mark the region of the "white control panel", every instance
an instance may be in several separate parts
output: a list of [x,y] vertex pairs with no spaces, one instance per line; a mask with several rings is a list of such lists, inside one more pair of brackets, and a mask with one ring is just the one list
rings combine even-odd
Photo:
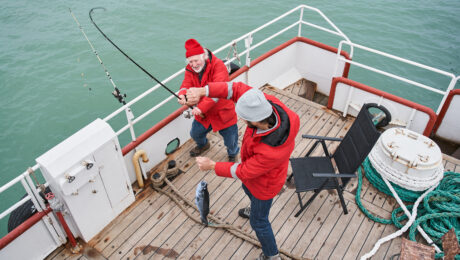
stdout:
[[97,119],[41,156],[36,159],[45,178],[56,197],[62,201],[65,206],[64,215],[74,234],[87,242],[97,234],[119,214],[134,201],[134,196],[121,150],[116,134],[108,124],[101,119]]

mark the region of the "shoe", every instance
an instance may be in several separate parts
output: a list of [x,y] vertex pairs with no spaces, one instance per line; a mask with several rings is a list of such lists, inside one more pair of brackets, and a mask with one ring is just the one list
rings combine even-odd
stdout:
[[210,148],[210,145],[208,141],[205,146],[201,147],[201,148],[197,146],[195,147],[191,150],[190,151],[190,156],[192,157],[196,157],[200,155],[204,152]]
[[229,155],[228,158],[228,162],[236,162],[236,156],[233,156]]
[[239,209],[238,213],[240,217],[249,219],[250,217],[250,213],[251,209],[250,207],[246,207],[246,208]]
[[263,253],[263,251],[258,258],[255,260],[281,260],[281,256],[280,258],[279,254],[272,256],[265,256]]

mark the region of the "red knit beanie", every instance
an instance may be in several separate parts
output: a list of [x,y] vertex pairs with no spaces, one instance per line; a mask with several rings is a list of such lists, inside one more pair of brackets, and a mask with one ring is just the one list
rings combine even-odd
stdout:
[[186,55],[185,55],[187,59],[188,57],[204,53],[204,50],[200,44],[194,39],[190,39],[185,42]]

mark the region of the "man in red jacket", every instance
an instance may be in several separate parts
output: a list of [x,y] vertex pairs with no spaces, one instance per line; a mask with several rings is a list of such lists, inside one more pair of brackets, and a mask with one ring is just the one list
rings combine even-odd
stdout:
[[[228,161],[234,162],[239,151],[238,144],[238,136],[237,119],[234,104],[231,100],[203,97],[192,110],[192,114],[195,116],[190,133],[197,145],[190,152],[190,156],[195,157],[209,149],[210,145],[206,137],[207,133],[213,130],[214,132],[219,131],[223,138],[225,146],[227,147]],[[210,51],[204,48],[194,39],[190,39],[185,42],[186,56],[188,64],[185,69],[184,79],[180,88],[179,95],[180,99],[177,101],[184,106],[186,102],[185,93],[191,87],[202,87],[211,82],[225,82],[229,81],[229,77],[226,65]]]
[[192,88],[187,91],[188,103],[193,104],[203,96],[223,98],[227,98],[236,103],[236,112],[240,118],[246,121],[247,127],[243,139],[241,151],[241,163],[215,162],[205,157],[197,157],[197,162],[200,170],[214,170],[218,176],[240,179],[245,192],[251,200],[251,207],[239,210],[240,216],[249,218],[251,226],[254,230],[262,246],[262,253],[259,259],[280,259],[274,235],[268,218],[273,198],[279,193],[285,183],[289,162],[289,158],[295,146],[295,138],[299,129],[299,118],[297,114],[288,108],[279,100],[275,97],[264,93],[241,82],[229,83],[209,83],[205,88]]

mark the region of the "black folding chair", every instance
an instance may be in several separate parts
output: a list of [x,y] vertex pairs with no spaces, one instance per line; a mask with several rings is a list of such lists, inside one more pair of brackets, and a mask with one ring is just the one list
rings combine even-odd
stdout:
[[[318,139],[308,152],[305,157],[290,159],[293,172],[289,177],[288,182],[293,177],[300,205],[300,209],[294,217],[298,217],[303,210],[309,206],[321,190],[336,189],[343,209],[344,215],[348,213],[343,196],[343,191],[350,179],[356,177],[355,172],[371,150],[378,139],[380,135],[373,123],[373,118],[368,109],[374,107],[385,110],[374,104],[364,104],[357,117],[344,138],[338,138],[306,135],[302,135],[303,138]],[[341,142],[332,156],[328,152],[325,141],[341,141]],[[322,145],[325,155],[322,157],[309,157],[319,143]],[[300,192],[312,191],[314,191],[313,196],[303,205]],[[338,173],[334,170],[332,160],[334,160],[337,167]]]

